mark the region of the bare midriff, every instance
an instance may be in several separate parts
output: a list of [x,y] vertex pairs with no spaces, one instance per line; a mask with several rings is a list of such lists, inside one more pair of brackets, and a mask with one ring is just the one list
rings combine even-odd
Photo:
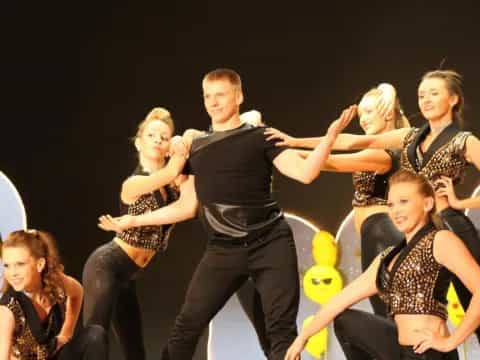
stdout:
[[397,314],[394,318],[398,331],[398,340],[400,345],[415,345],[418,341],[420,331],[429,330],[435,333],[439,333],[443,336],[448,336],[449,332],[446,323],[447,322],[440,317],[433,315],[403,314]]
[[127,243],[121,239],[115,236],[114,240],[125,252],[131,259],[136,264],[143,269],[149,263],[156,253],[156,251],[149,249],[145,249],[133,246]]

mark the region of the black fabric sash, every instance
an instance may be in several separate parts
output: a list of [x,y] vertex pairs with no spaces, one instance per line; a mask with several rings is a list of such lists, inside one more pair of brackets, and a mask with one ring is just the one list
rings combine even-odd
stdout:
[[[34,337],[38,343],[43,345],[47,344],[48,351],[54,350],[55,346],[55,337],[58,333],[64,321],[64,317],[59,304],[57,303],[52,306],[43,324],[42,323],[32,302],[23,292],[17,292],[10,288],[9,293],[11,290],[10,296],[15,298],[19,303],[22,309],[26,319],[27,325],[30,329]],[[48,334],[46,330],[44,324],[48,324],[50,317],[54,317],[53,321],[54,323],[52,328]]]
[[421,127],[413,140],[410,144],[407,150],[407,156],[411,165],[417,170],[415,171],[420,171],[428,162],[438,149],[449,141],[460,131],[457,125],[453,122],[442,131],[432,142],[427,150],[424,154],[423,160],[421,164],[417,164],[417,155],[416,150],[424,140],[426,136],[430,133],[430,127],[428,123]]

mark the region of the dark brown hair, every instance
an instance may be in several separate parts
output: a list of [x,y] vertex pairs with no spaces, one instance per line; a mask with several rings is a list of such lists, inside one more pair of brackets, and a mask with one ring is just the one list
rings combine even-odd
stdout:
[[453,116],[453,120],[457,121],[460,126],[464,126],[464,121],[463,116],[465,99],[462,87],[463,85],[463,80],[460,74],[453,70],[433,70],[435,71],[430,71],[423,75],[422,81],[426,79],[437,78],[444,80],[447,89],[450,95],[455,95],[458,97],[458,101],[456,105],[452,109]]

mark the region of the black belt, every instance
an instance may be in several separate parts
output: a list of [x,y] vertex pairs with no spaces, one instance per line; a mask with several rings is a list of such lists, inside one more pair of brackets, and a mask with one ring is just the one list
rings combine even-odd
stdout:
[[249,237],[256,238],[284,215],[274,200],[267,203],[259,205],[234,205],[215,203],[202,206],[200,210],[200,217],[210,234],[213,234],[213,238],[218,237],[234,238],[226,241],[238,240],[241,243],[245,243],[245,239]]

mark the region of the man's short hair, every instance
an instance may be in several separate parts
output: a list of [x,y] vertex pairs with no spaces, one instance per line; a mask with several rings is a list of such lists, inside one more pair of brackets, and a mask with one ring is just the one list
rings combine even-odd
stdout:
[[231,69],[224,68],[220,68],[211,71],[204,76],[203,81],[210,81],[221,80],[225,79],[227,80],[238,89],[241,91],[242,89],[242,84],[240,76],[237,72]]

